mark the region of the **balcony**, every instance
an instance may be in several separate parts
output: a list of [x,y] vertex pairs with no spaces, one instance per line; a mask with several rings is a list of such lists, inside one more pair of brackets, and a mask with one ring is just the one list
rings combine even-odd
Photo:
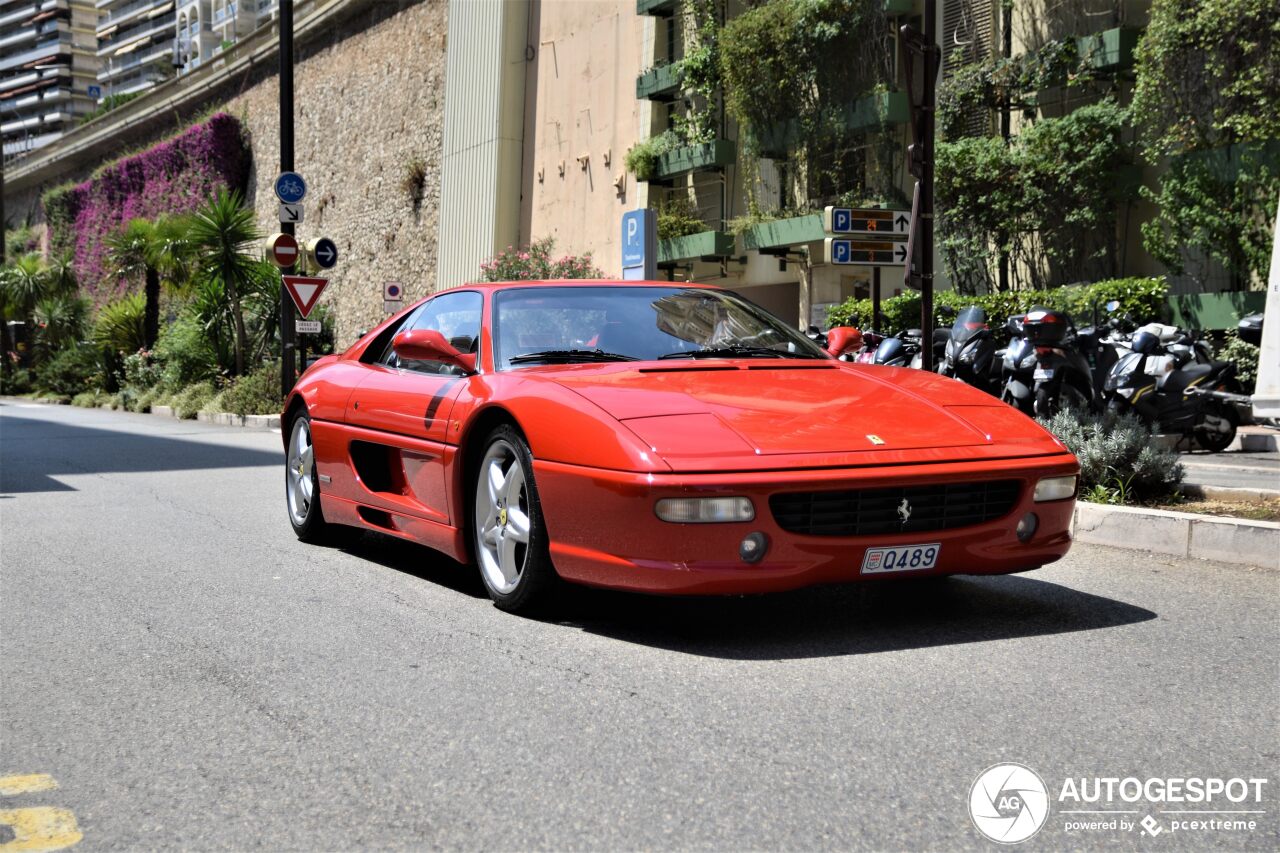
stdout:
[[664,239],[658,242],[658,264],[670,265],[680,261],[703,259],[720,259],[733,256],[735,248],[735,237],[731,234],[719,231],[706,231],[681,237]]
[[906,15],[911,14],[914,10],[915,4],[914,0],[883,0],[883,11],[888,15]]
[[678,62],[648,69],[637,77],[636,86],[636,100],[671,101],[678,96],[684,76],[684,66]]
[[636,15],[669,16],[673,15],[678,8],[679,4],[679,0],[637,0],[636,5]]
[[[837,109],[832,117],[832,126],[837,130],[852,133],[867,131],[880,127],[906,124],[909,120],[909,102],[905,92],[882,92],[868,95]],[[752,129],[763,156],[777,158],[783,158],[788,150],[802,140],[798,123],[793,120],[757,130]]]
[[744,247],[750,250],[780,248],[824,240],[825,235],[821,214],[809,214],[803,216],[766,222],[750,227],[742,232]]
[[736,147],[733,141],[725,140],[715,140],[708,143],[676,148],[659,156],[654,171],[654,182],[668,181],[691,172],[715,168],[722,168],[736,161]]
[[1135,49],[1141,34],[1141,30],[1126,28],[1114,28],[1102,32],[1076,38],[1078,54],[1087,61],[1089,67],[1094,70],[1108,72],[1116,72],[1126,70],[1133,66]]

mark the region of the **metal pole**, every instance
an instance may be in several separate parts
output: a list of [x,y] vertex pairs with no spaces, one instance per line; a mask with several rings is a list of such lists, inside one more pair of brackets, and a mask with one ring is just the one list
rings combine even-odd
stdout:
[[[280,172],[294,171],[294,135],[293,112],[294,91],[293,22],[293,0],[279,0],[279,110],[280,132]],[[297,375],[295,340],[295,310],[288,292],[282,285],[280,297],[281,378],[282,396],[287,396],[294,387]],[[281,232],[294,235],[294,224],[281,222]],[[282,270],[285,275],[293,274],[294,266]]]
[[921,346],[922,368],[927,371],[934,370],[932,339],[934,320],[933,316],[934,200],[934,155],[936,80],[939,68],[936,29],[936,0],[925,0],[923,33],[927,48],[924,55],[924,83],[922,96],[923,144],[923,161],[921,175],[920,235],[921,239],[921,323],[923,338]]
[[872,293],[873,307],[872,314],[872,330],[879,332],[883,332],[880,321],[881,305],[881,269],[878,265],[873,268],[873,286]]

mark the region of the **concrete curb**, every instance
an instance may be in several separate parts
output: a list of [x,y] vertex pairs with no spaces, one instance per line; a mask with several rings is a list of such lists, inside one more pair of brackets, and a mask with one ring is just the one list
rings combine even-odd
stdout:
[[1077,504],[1075,512],[1074,539],[1079,542],[1249,566],[1280,572],[1280,522],[1256,521],[1162,510],[1107,505],[1082,502]]
[[1227,502],[1244,503],[1259,503],[1264,501],[1280,499],[1280,490],[1232,487],[1189,483],[1184,482],[1180,487],[1184,495],[1197,498]]

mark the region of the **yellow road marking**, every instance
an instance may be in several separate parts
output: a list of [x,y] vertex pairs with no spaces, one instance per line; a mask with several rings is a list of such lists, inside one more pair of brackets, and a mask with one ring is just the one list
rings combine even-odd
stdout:
[[14,833],[14,839],[0,844],[0,853],[40,853],[64,849],[78,843],[83,837],[72,812],[65,809],[49,807],[34,807],[11,810],[0,810],[0,824],[10,826]]
[[0,777],[0,796],[12,796],[20,794],[53,790],[58,787],[56,781],[48,774],[28,774]]

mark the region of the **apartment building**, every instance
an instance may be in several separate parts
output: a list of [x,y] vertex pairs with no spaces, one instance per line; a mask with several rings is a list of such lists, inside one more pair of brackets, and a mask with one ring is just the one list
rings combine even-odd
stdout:
[[186,73],[213,59],[246,36],[273,19],[278,14],[278,0],[180,0],[177,11],[177,56],[175,63],[180,73]]
[[172,76],[174,72],[174,46],[176,23],[174,0],[95,0],[99,15],[97,34],[98,42],[97,56],[99,63],[98,75],[102,97],[118,96],[143,91]]
[[79,119],[95,108],[89,90],[96,82],[94,59],[94,23],[96,11],[90,0],[0,0],[0,134],[3,138],[3,157],[6,162],[50,143],[74,127]]

